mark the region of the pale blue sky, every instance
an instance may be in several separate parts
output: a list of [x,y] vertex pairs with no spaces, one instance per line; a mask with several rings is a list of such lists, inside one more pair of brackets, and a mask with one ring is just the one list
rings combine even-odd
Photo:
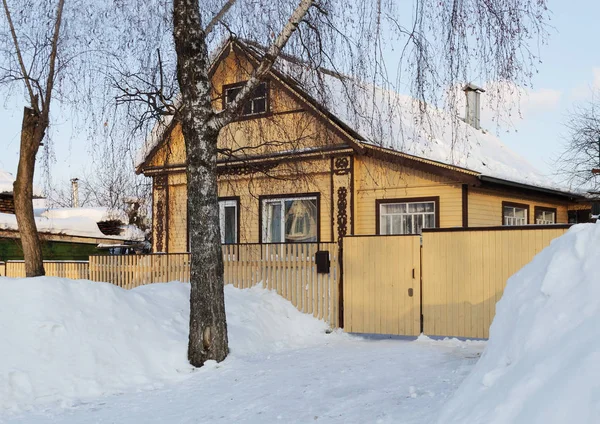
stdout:
[[[538,68],[539,73],[533,77],[533,87],[521,101],[523,119],[513,118],[514,128],[500,127],[498,134],[502,141],[545,173],[552,173],[555,168],[554,160],[561,151],[564,141],[564,124],[569,109],[576,103],[589,99],[593,86],[600,88],[600,54],[597,40],[600,40],[600,0],[550,0],[549,4],[552,11],[552,23],[554,27],[547,45],[542,47],[542,62]],[[89,148],[85,135],[72,134],[69,117],[60,117],[52,123],[54,161],[52,167],[52,178],[55,182],[68,180],[73,177],[80,177],[90,162]],[[2,133],[0,168],[15,174],[18,161],[19,139],[23,102],[12,100],[0,104],[0,126]],[[484,119],[482,123],[495,133],[496,125]],[[36,180],[40,186],[44,186],[39,170],[36,174]]]

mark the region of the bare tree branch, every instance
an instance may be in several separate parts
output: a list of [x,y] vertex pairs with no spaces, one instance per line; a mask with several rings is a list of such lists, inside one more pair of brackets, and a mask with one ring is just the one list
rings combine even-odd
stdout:
[[216,24],[220,22],[223,17],[235,3],[237,0],[227,0],[226,2],[215,16],[213,17],[204,30],[205,35],[210,34],[213,30]]
[[15,49],[21,72],[26,86],[29,93],[30,99],[31,104],[36,113],[40,114],[39,106],[29,80],[30,72],[27,71],[25,65],[19,44],[12,18],[7,2],[7,0],[3,0],[3,4],[5,12],[9,26]]

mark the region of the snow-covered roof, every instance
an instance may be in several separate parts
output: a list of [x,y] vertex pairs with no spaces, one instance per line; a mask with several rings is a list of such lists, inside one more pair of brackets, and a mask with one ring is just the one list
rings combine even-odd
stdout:
[[[317,72],[296,59],[284,56],[278,57],[273,69],[284,76],[294,85],[309,95],[330,114],[358,136],[359,141],[368,145],[380,146],[411,155],[471,170],[483,176],[544,188],[566,192],[571,192],[569,188],[555,181],[548,175],[543,174],[524,158],[507,147],[499,138],[487,131],[474,128],[449,112],[419,102],[414,98],[323,69]],[[164,130],[170,124],[170,120],[157,125],[147,139],[138,161],[138,167],[162,139]],[[237,41],[255,55],[261,55],[264,50],[255,44]]]
[[[6,171],[0,169],[0,194],[13,194],[13,184],[16,178],[12,174]],[[42,197],[43,193],[41,189],[34,184],[33,191],[34,196],[38,197]]]
[[[110,211],[106,208],[57,208],[59,209],[41,210],[36,210],[35,217],[36,225],[38,232],[43,233],[67,235],[68,236],[91,237],[100,239],[131,240],[139,241],[144,240],[144,233],[137,227],[130,225],[124,225],[120,228],[124,230],[117,236],[106,235],[101,232],[98,226],[98,222],[110,220],[114,219],[123,222],[127,222],[121,214],[116,214]],[[9,230],[18,231],[18,226],[15,214],[0,213],[0,230]]]

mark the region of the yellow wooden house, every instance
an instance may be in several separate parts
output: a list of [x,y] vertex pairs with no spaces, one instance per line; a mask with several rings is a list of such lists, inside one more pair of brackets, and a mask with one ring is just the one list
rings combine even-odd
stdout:
[[[582,196],[557,187],[493,136],[479,127],[478,103],[482,90],[470,85],[465,88],[467,104],[464,120],[455,123],[444,111],[430,109],[423,120],[418,119],[413,98],[357,82],[324,69],[317,76],[294,58],[282,57],[234,121],[220,133],[218,165],[222,242],[230,243],[331,242],[345,235],[414,234],[425,228],[475,227],[514,225],[549,225],[584,219],[586,214]],[[173,121],[156,128],[149,139],[136,171],[153,179],[153,252],[175,253],[188,251],[186,204],[186,156],[180,124]],[[263,51],[259,46],[238,40],[229,40],[216,53],[210,72],[214,93],[214,106],[217,110],[233,99],[260,59]]]

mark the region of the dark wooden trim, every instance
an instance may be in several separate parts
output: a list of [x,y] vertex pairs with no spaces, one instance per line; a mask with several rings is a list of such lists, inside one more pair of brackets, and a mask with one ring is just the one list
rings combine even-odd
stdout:
[[504,207],[510,207],[523,208],[527,210],[527,224],[530,224],[531,222],[530,212],[530,208],[528,204],[514,202],[508,201],[502,201],[501,218],[502,222],[501,223],[504,227]]
[[334,203],[335,199],[334,186],[334,159],[332,156],[330,159],[330,211],[331,229],[330,238],[334,239],[335,229],[335,222]]
[[354,234],[355,223],[354,206],[354,194],[355,184],[354,161],[354,156],[350,156],[350,230],[351,234]]
[[240,232],[241,228],[240,221],[241,214],[240,216],[241,208],[241,200],[240,196],[224,196],[222,197],[218,197],[218,201],[236,201],[236,219],[237,223],[236,227],[236,243],[228,243],[231,244],[240,244]]
[[553,207],[538,206],[534,206],[534,209],[533,224],[536,224],[536,216],[538,212],[554,212],[555,222],[556,224],[558,220],[557,208]]
[[[166,182],[165,185],[165,204],[166,202],[165,209],[165,253],[169,253],[170,236],[169,233],[169,219],[171,206],[169,196],[169,180],[168,175],[164,177]],[[187,202],[187,196],[186,199]]]
[[462,187],[462,226],[466,228],[467,226],[468,228],[468,184],[463,184]]
[[[155,196],[156,194],[155,181],[154,177],[150,177],[152,178],[152,194],[151,198],[152,206],[151,204],[152,224],[151,232],[152,242],[152,253],[157,253],[155,252],[157,245],[157,240],[154,238],[159,235],[154,233],[157,228],[157,218],[155,208],[155,203],[156,201]],[[187,193],[186,198],[187,200]]]
[[459,227],[447,228],[443,228],[423,229],[423,233],[438,232],[454,232],[477,231],[501,231],[524,230],[556,229],[566,229],[570,228],[573,224],[565,224],[543,225],[533,225],[515,226],[505,226],[507,225],[500,226],[478,227],[473,227],[465,228]]
[[292,199],[302,197],[316,197],[317,209],[317,242],[303,242],[306,243],[321,243],[321,207],[320,203],[321,193],[319,192],[305,192],[303,193],[289,193],[285,194],[263,195],[259,195],[258,199],[259,201],[259,218],[258,222],[259,228],[259,244],[290,244],[288,243],[263,243],[262,238],[262,219],[263,221],[262,210],[263,200],[278,199],[285,199],[287,198]]
[[[435,227],[439,229],[440,223],[440,196],[432,196],[430,197],[421,197],[405,198],[383,199],[376,199],[375,202],[376,231],[376,235],[380,235],[380,205],[384,204],[395,203],[406,203],[425,202],[429,202],[433,201],[435,205]],[[414,233],[409,235],[415,235]]]

